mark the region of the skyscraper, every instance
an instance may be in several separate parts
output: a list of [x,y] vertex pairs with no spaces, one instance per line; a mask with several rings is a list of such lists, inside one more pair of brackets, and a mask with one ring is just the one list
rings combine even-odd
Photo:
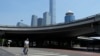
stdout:
[[43,26],[43,18],[38,18],[38,26]]
[[50,14],[49,12],[44,12],[43,15],[43,24],[44,26],[51,25],[51,21]]
[[75,20],[75,17],[73,12],[69,10],[66,14],[65,19],[65,23],[69,23]]
[[32,15],[31,26],[32,27],[37,27],[38,25],[37,26],[38,18],[36,15]]
[[51,20],[51,24],[55,24],[56,22],[56,0],[50,0],[50,12]]

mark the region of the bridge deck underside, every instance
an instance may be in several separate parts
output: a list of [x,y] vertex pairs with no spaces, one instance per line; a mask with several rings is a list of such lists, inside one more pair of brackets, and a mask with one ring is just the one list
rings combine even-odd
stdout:
[[57,32],[59,33],[55,32],[57,33],[43,33],[37,34],[39,33],[29,34],[7,34],[6,33],[5,38],[10,39],[14,39],[18,40],[16,39],[21,40],[26,40],[24,39],[29,38],[31,40],[45,40],[49,39],[50,40],[54,40],[61,39],[70,38],[70,36],[69,38],[65,32],[59,32],[61,33]]
[[64,46],[62,45],[66,46],[66,44],[69,48],[71,46],[71,42],[72,40],[76,42],[77,42],[77,36],[82,36],[80,35],[86,36],[84,35],[89,36],[96,35],[97,34],[95,29],[95,25],[94,27],[95,23],[91,23],[89,24],[85,24],[71,27],[55,29],[50,30],[36,31],[5,31],[5,33],[2,37],[6,39],[9,39],[14,40],[12,41],[17,43],[17,45],[22,46],[24,45],[19,45],[19,43],[23,44],[24,40],[27,38],[29,38],[31,44],[32,43],[33,45],[33,42],[36,42],[38,46],[44,46],[49,45],[47,44],[49,40],[50,43],[49,44],[50,46],[55,45],[58,47],[59,46]]
[[[70,27],[65,28],[67,27],[63,28],[55,29],[48,30],[36,31],[5,31],[5,35],[6,37],[11,36],[15,36],[12,38],[19,37],[24,38],[28,37],[33,38],[50,38],[48,37],[53,38],[61,38],[59,37],[64,38],[62,37],[66,38],[70,37],[74,37],[82,35],[93,34],[91,33],[96,33],[96,32],[95,28],[93,24],[85,24],[81,25]],[[11,38],[13,37],[8,37]]]

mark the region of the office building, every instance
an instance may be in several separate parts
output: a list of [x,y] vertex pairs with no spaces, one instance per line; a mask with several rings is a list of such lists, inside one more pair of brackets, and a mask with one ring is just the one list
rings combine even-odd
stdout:
[[66,14],[65,19],[65,23],[69,23],[75,20],[75,17],[73,12],[69,10]]
[[30,26],[22,22],[19,22],[15,25],[18,27],[28,27]]
[[56,24],[56,0],[50,0],[50,10],[51,22],[52,26],[54,24]]
[[37,27],[38,26],[37,22],[38,24],[38,17],[36,15],[32,15],[31,23],[31,27]]
[[38,26],[43,26],[43,18],[38,18]]
[[44,12],[43,15],[43,24],[44,26],[51,25],[51,21],[50,14],[49,12]]

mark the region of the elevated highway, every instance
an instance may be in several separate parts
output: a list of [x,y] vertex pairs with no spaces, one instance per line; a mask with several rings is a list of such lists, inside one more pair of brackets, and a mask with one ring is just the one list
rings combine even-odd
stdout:
[[97,15],[93,15],[80,20],[77,20],[73,22],[64,24],[53,25],[49,26],[35,27],[15,27],[11,26],[13,27],[9,26],[0,26],[0,32],[1,34],[0,35],[5,34],[15,34],[13,33],[18,34],[27,34],[25,33],[30,34],[38,34],[43,33],[41,34],[45,33],[43,34],[48,33],[58,33],[56,32],[60,33],[58,32],[63,32],[67,35],[66,36],[72,37],[82,35],[93,33],[98,34],[100,34],[100,29],[99,31],[100,23],[100,14],[95,14]]
[[[33,41],[39,40],[37,41],[44,40],[42,41],[47,40],[55,40],[59,41],[60,40],[65,41],[64,40],[66,41],[67,37],[68,39],[72,39],[73,37],[73,39],[77,37],[77,36],[81,36],[82,35],[87,36],[100,35],[100,14],[95,14],[97,15],[94,15],[84,18],[83,19],[74,21],[70,23],[62,24],[48,26],[36,27],[18,27],[4,26],[0,26],[0,36],[7,39],[23,40],[25,40],[27,37],[30,38],[31,41],[35,40]],[[56,39],[60,39],[58,40]]]

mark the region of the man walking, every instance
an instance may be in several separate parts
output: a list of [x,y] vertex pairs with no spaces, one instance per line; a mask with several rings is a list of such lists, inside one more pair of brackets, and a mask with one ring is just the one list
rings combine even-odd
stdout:
[[29,46],[29,39],[27,38],[24,42],[24,47],[23,51],[25,55],[27,55]]

